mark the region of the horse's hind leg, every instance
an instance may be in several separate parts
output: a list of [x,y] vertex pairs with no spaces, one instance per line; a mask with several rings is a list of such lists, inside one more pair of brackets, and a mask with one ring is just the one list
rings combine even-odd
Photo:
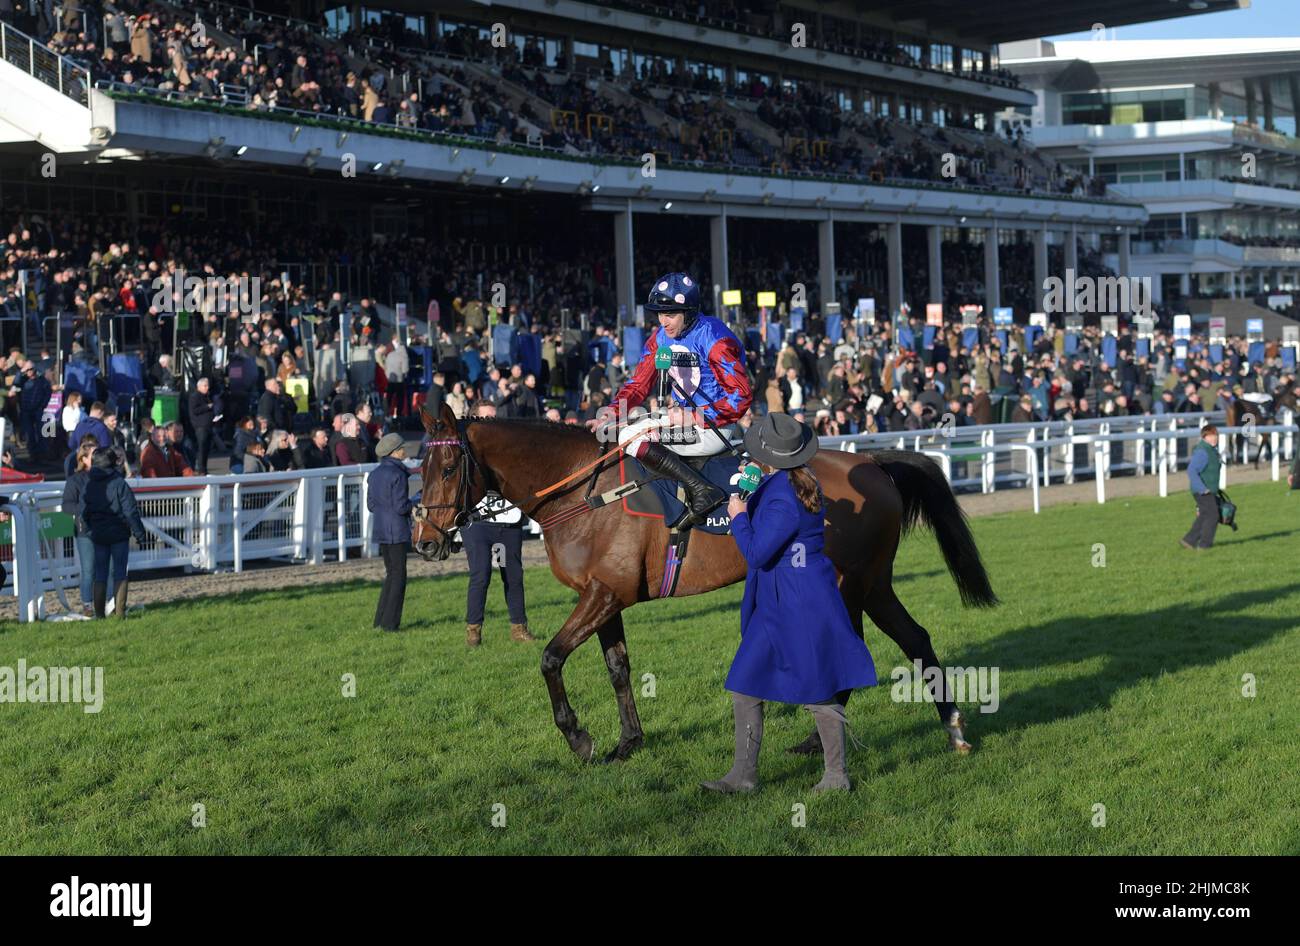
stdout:
[[[859,637],[864,639],[863,608],[863,599],[866,582],[860,575],[850,575],[841,577],[840,589],[854,629]],[[818,731],[815,726],[808,737],[798,744],[789,748],[788,753],[798,755],[813,755],[822,753],[822,745]],[[847,689],[836,695],[836,699],[842,706],[846,706],[852,691]]]
[[867,614],[878,627],[897,643],[910,662],[921,661],[923,675],[933,667],[937,671],[938,683],[930,682],[930,691],[941,721],[948,735],[950,747],[960,754],[970,753],[972,747],[963,735],[964,717],[948,697],[946,682],[946,677],[934,651],[929,635],[924,628],[915,621],[897,597],[888,576],[884,576],[868,593],[865,603]]
[[596,630],[604,653],[611,683],[616,693],[620,717],[621,733],[618,746],[604,757],[606,762],[625,760],[643,744],[643,733],[635,705],[630,669],[621,614],[616,614]]
[[544,649],[541,661],[541,668],[550,695],[555,723],[573,751],[583,760],[590,760],[594,752],[594,743],[586,731],[579,728],[576,715],[568,700],[562,674],[564,664],[570,654],[611,618],[617,616],[624,605],[607,587],[594,580],[581,595],[578,605],[560,630]]

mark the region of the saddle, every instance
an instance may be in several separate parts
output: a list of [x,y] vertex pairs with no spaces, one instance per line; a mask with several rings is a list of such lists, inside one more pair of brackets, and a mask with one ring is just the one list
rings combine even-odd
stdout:
[[[625,455],[620,458],[620,485],[639,482],[643,488],[636,489],[621,496],[624,513],[659,519],[666,523],[674,521],[685,508],[683,486],[676,481],[651,472],[635,458]],[[729,453],[711,457],[682,457],[686,462],[706,479],[729,496],[738,491],[736,461]],[[692,528],[716,535],[725,535],[730,533],[730,518],[723,504],[712,511],[707,520]]]

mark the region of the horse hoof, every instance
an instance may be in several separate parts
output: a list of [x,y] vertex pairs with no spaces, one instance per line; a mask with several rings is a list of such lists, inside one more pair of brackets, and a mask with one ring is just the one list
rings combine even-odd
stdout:
[[787,753],[793,755],[815,755],[822,754],[823,750],[818,733],[815,730],[810,736],[800,743],[787,749]]
[[579,730],[573,739],[570,743],[572,749],[579,758],[584,761],[591,761],[595,753],[595,748],[594,741],[585,730]]
[[948,734],[950,749],[960,755],[969,755],[973,747],[966,739],[964,735],[964,729],[966,722],[960,711],[954,710],[945,726]]
[[610,752],[604,757],[604,763],[610,763],[627,760],[633,753],[642,747],[642,739],[638,738],[632,740],[622,741]]

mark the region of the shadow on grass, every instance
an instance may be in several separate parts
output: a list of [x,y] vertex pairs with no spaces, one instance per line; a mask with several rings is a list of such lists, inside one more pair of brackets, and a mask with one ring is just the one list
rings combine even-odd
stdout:
[[[1231,594],[1210,602],[1180,604],[1149,612],[1064,618],[1043,624],[1027,625],[948,656],[947,666],[998,667],[1000,671],[1021,672],[1099,659],[1105,663],[1100,670],[1018,690],[1003,684],[998,712],[985,714],[973,706],[963,707],[976,735],[1009,731],[1067,720],[1098,709],[1108,708],[1119,693],[1166,674],[1216,664],[1300,627],[1300,618],[1262,617],[1245,613],[1252,607],[1300,593],[1300,582]],[[934,728],[932,718],[914,731],[930,733]]]

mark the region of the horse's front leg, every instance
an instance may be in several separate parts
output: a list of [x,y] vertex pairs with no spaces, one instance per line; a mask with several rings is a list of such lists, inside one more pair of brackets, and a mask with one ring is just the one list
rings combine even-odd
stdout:
[[603,649],[611,683],[615,691],[620,715],[621,733],[618,746],[604,757],[606,762],[624,760],[643,745],[643,733],[635,706],[630,669],[621,614],[616,614],[598,629],[599,639]]
[[541,662],[541,669],[549,691],[555,723],[573,751],[586,762],[594,755],[594,743],[586,731],[579,728],[576,714],[568,701],[562,674],[563,667],[569,655],[603,625],[622,610],[623,604],[611,590],[594,579],[582,593],[577,606],[560,630],[545,647]]

